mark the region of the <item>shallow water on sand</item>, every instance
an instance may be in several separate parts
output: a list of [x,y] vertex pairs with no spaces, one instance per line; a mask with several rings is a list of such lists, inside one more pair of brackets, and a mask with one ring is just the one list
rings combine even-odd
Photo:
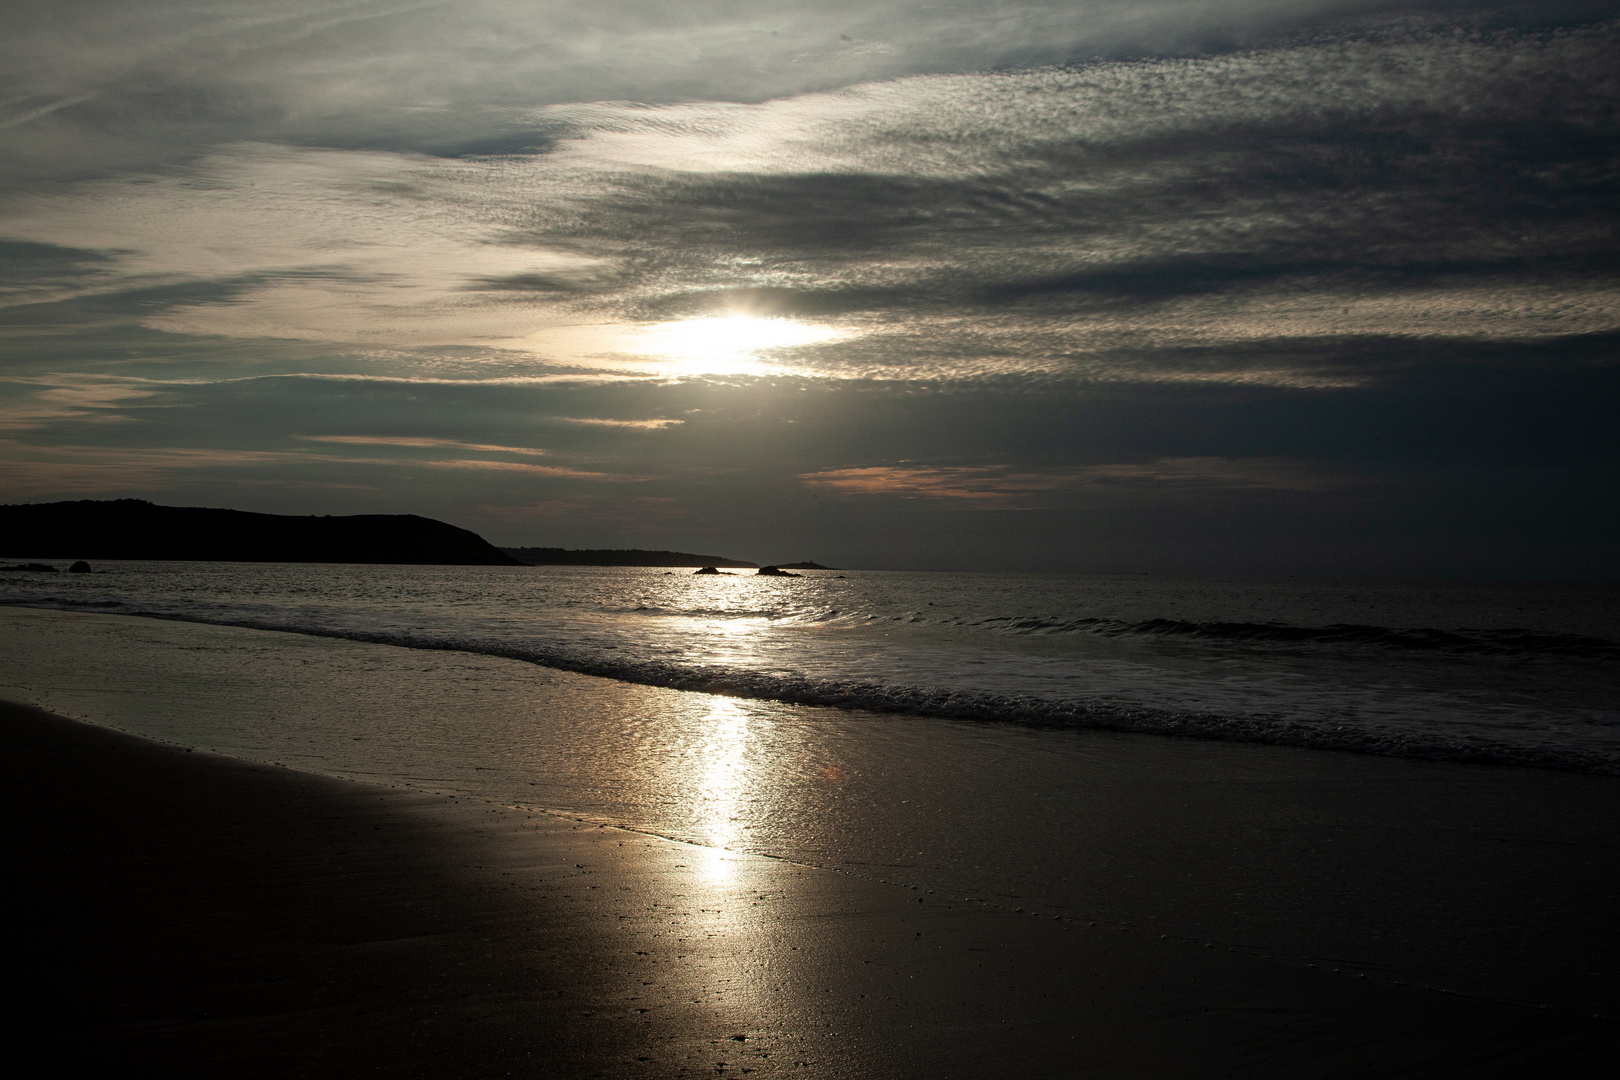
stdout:
[[[541,809],[688,841],[706,876],[723,882],[733,853],[759,853],[913,887],[926,902],[967,900],[1183,937],[1370,976],[1582,1010],[1613,1009],[1620,948],[1606,927],[1616,885],[1612,823],[1620,793],[1613,778],[1114,733],[910,717],[694,693],[561,672],[510,659],[147,619],[14,609],[0,612],[1,694],[149,737],[338,776]],[[1580,935],[1583,972],[1570,966],[1570,938]]]
[[712,691],[743,698],[1058,727],[1101,728],[1368,751],[1399,756],[1498,761],[1620,773],[1620,586],[1329,582],[1103,576],[813,571],[792,579],[633,568],[347,566],[155,562],[104,564],[92,575],[8,573],[0,577],[0,603],[167,617],[505,657],[652,686]]

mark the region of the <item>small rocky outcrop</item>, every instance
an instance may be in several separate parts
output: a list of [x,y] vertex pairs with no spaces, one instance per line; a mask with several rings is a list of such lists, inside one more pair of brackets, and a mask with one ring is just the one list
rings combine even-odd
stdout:
[[54,573],[59,571],[54,565],[39,563],[22,563],[0,568],[7,571],[28,572],[45,572]]
[[782,569],[776,566],[763,566],[757,572],[757,576],[788,577],[799,577],[800,575]]
[[92,573],[92,568],[88,562],[81,560],[73,563],[68,569],[68,573],[83,573],[85,574]]
[[694,572],[694,575],[718,575],[722,573],[720,570],[713,566],[705,566]]

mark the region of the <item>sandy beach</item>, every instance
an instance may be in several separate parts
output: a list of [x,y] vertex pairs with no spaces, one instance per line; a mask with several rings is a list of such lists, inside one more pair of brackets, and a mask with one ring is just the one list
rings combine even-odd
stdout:
[[[27,932],[15,971],[30,992],[24,1024],[36,1054],[61,1069],[96,1067],[148,1075],[631,1076],[723,1075],[876,1077],[1550,1074],[1595,1073],[1620,1045],[1615,1020],[1397,984],[1356,970],[1284,962],[1228,944],[969,902],[778,859],[731,853],[724,876],[708,872],[702,847],[486,802],[387,789],[159,744],[8,703],[2,724],[14,777],[6,789],[18,838],[15,913]],[[1557,928],[1572,969],[1612,955],[1614,930],[1596,925]],[[1496,770],[1510,794],[1515,770]],[[1332,913],[1301,911],[1303,925]]]

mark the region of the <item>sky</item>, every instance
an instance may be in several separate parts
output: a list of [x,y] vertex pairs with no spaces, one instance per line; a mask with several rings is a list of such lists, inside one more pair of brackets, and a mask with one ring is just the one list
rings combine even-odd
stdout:
[[649,3],[644,0],[147,0],[9,0],[0,10],[0,502],[122,498],[295,514],[418,513],[473,529],[499,545],[661,548],[852,567],[1353,576],[1616,579],[1620,565],[1620,3],[1333,2],[1329,0],[862,0]]

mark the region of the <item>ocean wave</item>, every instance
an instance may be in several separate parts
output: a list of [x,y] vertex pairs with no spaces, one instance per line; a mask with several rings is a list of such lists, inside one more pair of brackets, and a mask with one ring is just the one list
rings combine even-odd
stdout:
[[1313,626],[1281,622],[1205,621],[1170,618],[1135,620],[1093,616],[1069,617],[1031,615],[969,616],[929,608],[895,611],[842,607],[794,599],[730,606],[670,606],[644,597],[634,605],[598,605],[601,613],[703,620],[759,619],[777,623],[834,624],[849,626],[892,625],[1019,637],[1089,636],[1112,639],[1180,640],[1218,647],[1312,652],[1351,651],[1403,652],[1435,656],[1620,660],[1620,642],[1593,636],[1509,628],[1468,628],[1400,627],[1347,623]]
[[[1620,751],[1492,738],[1472,733],[1452,736],[1439,731],[1395,731],[1384,727],[1256,713],[1241,716],[1191,710],[1175,710],[1100,700],[1063,700],[1013,694],[823,678],[636,657],[615,650],[612,656],[560,642],[511,641],[426,631],[386,630],[313,624],[283,617],[152,610],[125,601],[31,601],[26,606],[98,610],[175,621],[232,626],[426,650],[453,651],[505,658],[551,668],[649,686],[811,706],[1057,728],[1096,729],[1357,752],[1412,758],[1516,765],[1620,775]],[[1148,624],[1245,627],[1253,624],[1180,624],[1152,619]],[[1531,635],[1558,641],[1558,635]]]
[[1258,623],[1219,621],[1204,622],[1159,618],[1132,622],[1099,618],[1062,619],[1018,616],[983,619],[965,625],[1011,634],[1089,634],[1113,638],[1143,637],[1184,638],[1239,644],[1291,646],[1353,647],[1483,656],[1539,656],[1602,660],[1620,659],[1620,642],[1575,634],[1552,634],[1520,629],[1468,629],[1402,628],[1353,624],[1337,624],[1315,627],[1276,623]]

